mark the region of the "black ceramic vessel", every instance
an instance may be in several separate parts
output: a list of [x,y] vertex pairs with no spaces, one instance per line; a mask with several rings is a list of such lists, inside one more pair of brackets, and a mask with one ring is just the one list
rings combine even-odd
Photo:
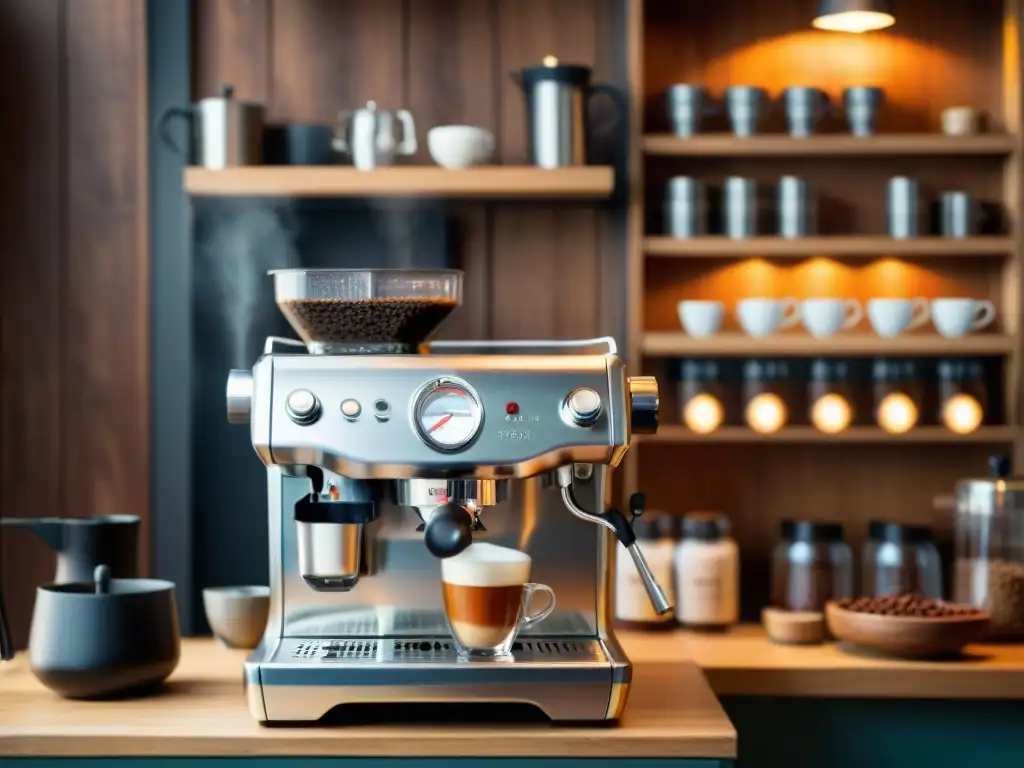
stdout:
[[44,685],[65,698],[104,698],[140,695],[157,688],[177,666],[180,653],[180,640],[173,582],[149,579],[111,579],[105,565],[96,568],[95,581],[45,585],[38,588],[29,642],[29,660],[32,671]]

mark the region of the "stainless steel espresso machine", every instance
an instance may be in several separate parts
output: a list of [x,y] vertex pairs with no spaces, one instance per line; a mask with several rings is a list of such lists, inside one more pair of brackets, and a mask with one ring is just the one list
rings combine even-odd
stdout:
[[[253,447],[268,469],[271,611],[263,640],[244,665],[249,710],[261,723],[309,721],[372,704],[530,704],[556,722],[617,720],[626,703],[632,667],[612,633],[611,580],[617,550],[630,553],[657,611],[672,609],[638,549],[630,522],[643,508],[642,494],[635,494],[626,515],[610,506],[609,471],[621,462],[633,434],[656,432],[659,406],[657,383],[650,377],[627,377],[613,341],[425,342],[461,301],[462,273],[452,270],[282,270],[272,272],[277,303],[302,341],[271,338],[251,371],[231,371],[227,387],[229,422],[250,424]],[[532,580],[551,585],[558,599],[554,614],[518,636],[511,661],[459,658],[444,618],[439,559],[458,554],[475,539],[522,549],[532,555]]]

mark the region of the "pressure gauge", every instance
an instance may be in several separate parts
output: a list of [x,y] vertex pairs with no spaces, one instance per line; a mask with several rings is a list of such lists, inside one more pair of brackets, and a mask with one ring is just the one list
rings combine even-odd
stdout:
[[469,444],[479,432],[482,420],[482,408],[475,392],[466,382],[449,377],[430,381],[423,386],[415,398],[413,406],[413,422],[422,440],[434,449],[447,452],[456,451]]

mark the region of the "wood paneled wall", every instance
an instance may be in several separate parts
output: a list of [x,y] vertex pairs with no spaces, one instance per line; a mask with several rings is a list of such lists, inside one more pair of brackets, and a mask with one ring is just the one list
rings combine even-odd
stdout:
[[[0,126],[5,168],[0,181],[0,389],[0,516],[140,514],[145,522],[148,511],[148,231],[145,3],[135,0],[6,0],[0,4],[0,67],[6,73],[0,84],[4,113]],[[54,556],[28,532],[0,529],[0,574],[18,648],[25,646],[36,585],[53,579]]]
[[[372,99],[383,109],[410,108],[417,123],[419,153],[408,162],[431,163],[425,143],[428,129],[441,124],[473,124],[493,131],[497,141],[497,163],[527,163],[524,100],[510,73],[539,63],[545,55],[593,67],[595,82],[624,83],[622,0],[195,0],[194,97],[215,94],[218,83],[232,82],[239,97],[267,103],[271,121],[331,123],[341,110],[359,108]],[[457,219],[461,236],[460,261],[466,273],[465,304],[443,331],[448,338],[581,337],[605,333],[619,335],[623,325],[624,223],[614,206],[462,203],[447,208]],[[624,145],[621,132],[596,149],[606,162],[616,160]],[[598,115],[607,105],[595,103],[592,111]]]

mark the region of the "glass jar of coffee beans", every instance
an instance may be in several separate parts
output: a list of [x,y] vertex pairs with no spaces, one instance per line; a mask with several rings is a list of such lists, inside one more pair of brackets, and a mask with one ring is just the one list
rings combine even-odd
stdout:
[[843,525],[837,523],[784,520],[781,525],[781,538],[773,552],[771,588],[773,607],[802,612],[822,612],[827,601],[854,596],[852,551],[845,540]]
[[1010,476],[1010,459],[1005,456],[992,456],[989,461],[991,477],[964,480],[957,484],[956,495],[957,503],[955,533],[956,558],[954,570],[954,601],[985,608],[990,613],[992,635],[1006,638],[1024,638],[1024,478]]

